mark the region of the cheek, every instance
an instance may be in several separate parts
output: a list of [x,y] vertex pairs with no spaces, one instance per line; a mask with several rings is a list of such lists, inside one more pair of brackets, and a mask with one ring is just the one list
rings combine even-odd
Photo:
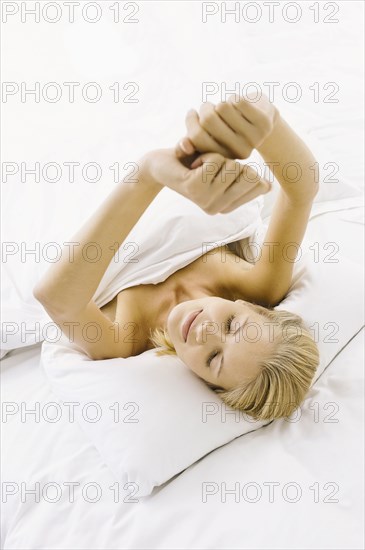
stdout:
[[190,350],[184,345],[179,345],[179,342],[175,348],[178,356],[181,360],[186,366],[190,370],[196,374],[201,374],[201,358],[195,349],[194,351]]
[[198,351],[194,351],[193,353],[185,351],[185,363],[190,370],[199,376],[203,376],[210,370],[204,368],[204,357],[201,349]]

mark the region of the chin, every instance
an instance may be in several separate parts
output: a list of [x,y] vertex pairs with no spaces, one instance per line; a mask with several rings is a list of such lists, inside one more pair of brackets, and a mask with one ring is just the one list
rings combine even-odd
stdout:
[[181,325],[186,315],[196,307],[194,304],[197,300],[189,300],[180,303],[173,307],[168,316],[166,324],[168,334],[175,347],[176,343],[181,343],[182,338],[181,331]]
[[168,333],[170,338],[175,346],[176,336],[176,331],[178,330],[179,326],[179,318],[180,320],[182,315],[181,308],[182,304],[177,304],[177,305],[173,307],[168,316],[166,324]]

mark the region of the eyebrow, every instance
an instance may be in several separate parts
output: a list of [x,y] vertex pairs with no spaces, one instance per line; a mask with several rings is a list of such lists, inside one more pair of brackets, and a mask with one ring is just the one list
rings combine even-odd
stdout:
[[[223,368],[224,362],[224,355],[222,355],[222,359],[217,373],[217,378],[219,377],[221,372]],[[236,332],[245,326],[248,321],[249,323],[249,316],[247,316],[247,317],[242,326],[242,327],[240,326],[237,328],[233,334],[236,334]]]

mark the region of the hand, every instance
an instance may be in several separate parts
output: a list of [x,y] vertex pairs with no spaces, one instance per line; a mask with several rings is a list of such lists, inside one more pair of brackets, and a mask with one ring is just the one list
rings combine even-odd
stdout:
[[277,108],[269,102],[268,98],[264,95],[256,102],[252,102],[252,96],[242,97],[233,94],[226,102],[222,102],[215,106],[210,102],[203,103],[198,113],[194,110],[190,110],[187,114],[186,119],[187,135],[176,149],[177,157],[182,158],[186,152],[184,145],[191,149],[193,147],[195,151],[200,153],[213,152],[218,153],[227,158],[236,159],[247,159],[255,148],[258,149],[265,141],[273,130],[280,116]]
[[184,166],[176,156],[174,149],[161,149],[146,154],[140,161],[140,180],[146,182],[150,181],[155,184],[168,187],[194,202],[208,214],[227,213],[250,201],[271,189],[271,184],[260,177],[253,168],[225,158],[221,155],[216,153],[206,153],[200,156],[198,160],[199,166],[193,169]]

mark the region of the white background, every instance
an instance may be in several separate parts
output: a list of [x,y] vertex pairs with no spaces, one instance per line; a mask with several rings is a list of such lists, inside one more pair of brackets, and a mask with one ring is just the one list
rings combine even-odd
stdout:
[[[273,23],[269,21],[269,7],[260,2],[225,3],[210,2],[210,8],[218,11],[202,23],[204,3],[180,1],[166,2],[119,2],[120,23],[113,22],[112,2],[97,2],[101,14],[99,22],[89,24],[84,17],[95,18],[97,11],[91,6],[84,12],[86,1],[75,7],[75,22],[69,23],[69,13],[63,2],[58,2],[59,22],[49,23],[44,18],[55,19],[58,11],[52,6],[43,12],[46,2],[40,2],[40,23],[24,10],[34,9],[35,2],[2,2],[3,22],[8,3],[18,8],[18,12],[7,17],[7,22],[2,24],[2,82],[13,82],[20,87],[22,81],[29,90],[38,82],[42,91],[39,104],[31,94],[22,102],[20,93],[2,98],[2,162],[26,163],[28,169],[36,163],[58,162],[62,168],[64,162],[98,162],[104,173],[98,183],[83,182],[80,168],[76,170],[76,181],[70,184],[67,170],[64,166],[60,183],[41,181],[42,193],[66,193],[71,203],[79,195],[92,195],[86,202],[93,207],[113,184],[113,174],[109,166],[137,160],[148,149],[173,146],[184,133],[184,117],[189,108],[200,108],[203,82],[216,82],[220,92],[208,98],[215,103],[224,98],[223,82],[228,90],[254,81],[267,94],[269,89],[263,82],[279,82],[273,100],[285,118],[294,125],[297,131],[312,132],[332,146],[334,159],[341,164],[341,169],[356,185],[361,185],[361,122],[363,115],[362,39],[363,1],[326,2],[296,1],[297,9],[284,2],[275,7]],[[98,82],[103,94],[99,102],[89,103],[82,98],[80,89],[90,82]],[[54,81],[62,88],[62,98],[56,103],[47,102],[42,96],[44,85]],[[284,86],[293,81],[302,91],[302,98],[294,104],[283,97]],[[133,87],[123,90],[123,84],[135,82],[140,89],[134,97],[139,103],[126,103],[122,100]],[[78,82],[73,105],[68,101],[68,90],[62,82]],[[327,103],[323,101],[334,88],[323,89],[330,82],[335,82],[339,90],[333,97],[339,103]],[[20,194],[28,193],[30,185],[35,193],[34,177],[29,175],[19,189]],[[121,85],[121,102],[114,103],[110,88],[117,81]],[[238,22],[228,13],[224,22],[224,4],[228,8],[238,7]],[[321,99],[315,103],[313,90],[309,89],[316,81],[319,87]],[[20,180],[20,172],[7,179],[12,189]],[[315,12],[312,8],[317,3],[319,22],[314,22]],[[292,20],[300,15],[296,23],[287,22],[283,17]],[[330,21],[338,19],[338,23],[323,22],[326,17]],[[294,87],[287,91],[293,98]],[[139,22],[128,23],[128,18]],[[256,23],[248,22],[260,17]]]

